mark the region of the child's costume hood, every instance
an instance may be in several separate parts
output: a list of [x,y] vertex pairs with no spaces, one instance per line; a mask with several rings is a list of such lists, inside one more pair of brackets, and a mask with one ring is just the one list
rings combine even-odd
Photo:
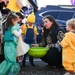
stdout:
[[64,47],[70,46],[71,49],[75,50],[75,33],[71,32],[67,32],[69,33],[66,33],[64,38],[61,42],[61,46]]
[[35,16],[33,12],[30,14],[29,15],[27,18],[27,21],[33,23],[35,22]]

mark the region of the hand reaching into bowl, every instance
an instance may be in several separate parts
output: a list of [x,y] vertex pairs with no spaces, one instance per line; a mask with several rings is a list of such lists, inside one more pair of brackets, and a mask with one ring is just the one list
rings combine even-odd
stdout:
[[49,45],[47,45],[46,48],[49,48]]
[[32,47],[39,47],[39,44],[31,44]]

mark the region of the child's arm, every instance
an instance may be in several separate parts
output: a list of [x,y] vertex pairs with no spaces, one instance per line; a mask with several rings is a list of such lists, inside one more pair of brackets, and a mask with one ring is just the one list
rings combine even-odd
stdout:
[[13,32],[14,35],[18,37],[21,35],[22,31],[21,28],[19,31],[15,30]]
[[22,39],[24,42],[24,38],[26,31],[26,25],[24,24],[22,24],[22,32],[21,37],[22,35]]
[[62,47],[66,47],[70,44],[69,43],[71,40],[68,34],[65,34],[65,36],[61,42],[60,43],[60,44]]
[[34,36],[35,45],[37,42],[37,36]]
[[24,42],[24,34],[21,33],[22,39]]
[[37,31],[37,27],[35,25],[34,32],[34,40],[36,44],[37,42],[37,36],[38,32]]

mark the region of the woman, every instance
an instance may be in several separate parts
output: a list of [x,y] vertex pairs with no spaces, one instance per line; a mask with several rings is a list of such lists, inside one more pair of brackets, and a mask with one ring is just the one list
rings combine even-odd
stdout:
[[22,0],[9,0],[9,2],[7,6],[7,8],[14,12],[20,12],[20,9],[24,6],[22,4]]
[[0,0],[0,10],[2,14],[7,14],[11,11],[10,10],[6,8],[7,4],[4,4],[6,3],[2,0]]
[[49,16],[45,16],[43,19],[44,26],[43,31],[43,38],[42,43],[39,44],[39,46],[43,46],[48,47],[50,48],[45,56],[41,58],[44,62],[48,63],[48,66],[51,66],[49,67],[54,66],[57,68],[61,68],[62,66],[62,59],[61,48],[58,43],[58,41],[61,41],[63,37],[64,33],[64,32],[63,28],[58,25],[52,16],[48,15]]

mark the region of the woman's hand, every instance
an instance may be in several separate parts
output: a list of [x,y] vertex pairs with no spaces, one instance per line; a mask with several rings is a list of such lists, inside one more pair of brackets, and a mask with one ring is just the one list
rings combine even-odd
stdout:
[[49,45],[47,45],[46,48],[49,48]]
[[39,47],[39,44],[31,44],[32,47]]

